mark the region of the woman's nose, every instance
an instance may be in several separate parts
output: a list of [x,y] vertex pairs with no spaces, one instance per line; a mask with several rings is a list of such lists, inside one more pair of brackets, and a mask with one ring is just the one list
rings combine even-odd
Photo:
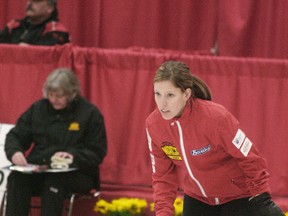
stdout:
[[162,96],[161,101],[160,103],[162,107],[166,107],[167,105],[167,100],[163,97]]

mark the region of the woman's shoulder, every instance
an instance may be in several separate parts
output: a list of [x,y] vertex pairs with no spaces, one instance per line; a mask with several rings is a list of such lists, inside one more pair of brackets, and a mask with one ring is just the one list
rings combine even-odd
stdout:
[[205,113],[210,115],[213,116],[225,115],[229,112],[226,107],[218,103],[211,101],[199,99],[196,99],[194,102],[194,106],[196,111]]
[[201,122],[204,124],[211,124],[209,125],[219,124],[219,122],[225,121],[229,120],[238,121],[234,115],[224,106],[218,103],[216,103],[212,101],[200,100],[196,100],[192,106],[192,114],[193,118],[190,119],[192,120],[200,123]]

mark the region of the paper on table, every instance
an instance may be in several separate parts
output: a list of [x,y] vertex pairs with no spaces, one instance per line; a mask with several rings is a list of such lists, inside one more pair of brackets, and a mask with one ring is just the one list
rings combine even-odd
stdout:
[[9,169],[13,171],[17,171],[25,173],[45,172],[54,172],[52,173],[61,172],[68,172],[77,170],[77,168],[73,168],[59,169],[51,169],[46,166],[47,165],[42,165],[28,164],[27,166],[23,166],[15,165],[10,166]]
[[9,169],[13,171],[25,172],[29,173],[34,172],[42,172],[46,170],[47,168],[47,166],[42,166],[33,164],[29,164],[25,166],[15,165],[10,166]]
[[53,168],[55,169],[51,168],[53,169],[47,169],[43,172],[59,173],[64,172],[68,172],[75,171],[78,169],[76,168],[70,168],[58,169],[60,168],[57,169]]

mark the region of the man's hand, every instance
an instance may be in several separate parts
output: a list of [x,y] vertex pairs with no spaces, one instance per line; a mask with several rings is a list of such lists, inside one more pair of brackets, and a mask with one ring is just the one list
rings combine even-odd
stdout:
[[18,46],[29,46],[29,44],[27,43],[22,42],[18,44],[20,45]]
[[26,166],[27,165],[27,161],[23,153],[21,152],[16,152],[12,157],[11,159],[13,164],[22,166]]
[[53,156],[59,157],[62,158],[68,158],[73,160],[73,155],[67,152],[61,152],[63,151],[59,152],[56,152]]

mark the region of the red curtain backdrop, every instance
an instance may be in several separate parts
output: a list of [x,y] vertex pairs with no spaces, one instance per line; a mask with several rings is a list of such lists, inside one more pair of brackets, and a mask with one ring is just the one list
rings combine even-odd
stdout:
[[288,43],[287,39],[288,35],[288,29],[286,24],[288,21],[288,1],[284,0],[263,0],[259,1],[243,0],[224,0],[219,2],[219,17],[218,36],[219,54],[228,56],[249,57],[281,58],[288,58]]
[[[73,44],[84,47],[116,48],[140,47],[192,51],[203,50],[209,53],[216,43],[218,47],[218,54],[222,56],[281,58],[288,58],[288,28],[286,24],[288,20],[288,0],[263,0],[259,1],[243,0],[174,0],[141,0],[137,1],[131,0],[116,1],[112,0],[59,0],[58,6],[61,20],[71,33]],[[26,0],[0,0],[0,28],[2,29],[10,19],[24,17]]]
[[170,51],[166,52],[154,50],[143,50],[86,48],[76,47],[69,45],[61,47],[25,47],[2,45],[0,49],[0,123],[14,123],[20,114],[25,111],[32,102],[42,97],[42,88],[47,74],[56,67],[70,67],[75,70],[81,82],[84,96],[98,106],[104,115],[107,129],[108,141],[108,154],[101,167],[101,179],[103,184],[130,186],[140,186],[137,188],[151,187],[151,170],[144,125],[145,119],[155,107],[152,80],[155,71],[164,60],[171,59],[177,59],[186,62],[190,67],[193,73],[205,80],[210,87],[215,101],[224,105],[241,121],[242,127],[254,143],[267,159],[271,176],[270,180],[273,196],[288,196],[287,150],[288,102],[286,98],[288,90],[288,60],[277,60],[202,56]]

